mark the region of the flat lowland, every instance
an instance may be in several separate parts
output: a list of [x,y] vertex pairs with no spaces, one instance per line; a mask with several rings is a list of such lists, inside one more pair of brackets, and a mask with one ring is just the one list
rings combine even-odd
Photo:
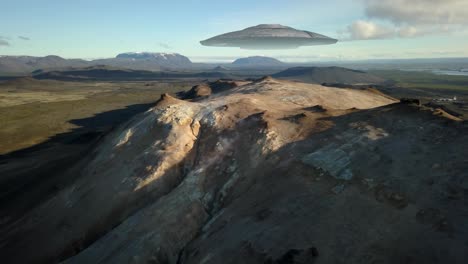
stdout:
[[[172,83],[158,82],[67,82],[48,80],[37,80],[30,78],[20,78],[12,80],[0,82],[0,139],[0,155],[32,146],[45,141],[58,134],[68,132],[81,127],[74,120],[88,118],[103,112],[119,109],[124,109],[129,105],[146,104],[156,101],[162,93],[173,93],[189,88],[190,84],[179,82]],[[111,122],[105,122],[106,127],[119,121],[119,117],[113,117]],[[101,124],[95,123],[93,129]]]

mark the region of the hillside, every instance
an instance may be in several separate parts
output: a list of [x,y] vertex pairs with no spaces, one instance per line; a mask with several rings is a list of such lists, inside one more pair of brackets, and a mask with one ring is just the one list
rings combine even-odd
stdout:
[[29,73],[35,70],[42,69],[58,68],[73,67],[84,67],[90,64],[86,61],[77,59],[66,59],[56,56],[51,55],[43,57],[21,56],[0,56],[0,74],[20,74]]
[[227,73],[217,72],[188,72],[166,71],[157,71],[157,72],[142,70],[134,70],[103,65],[95,66],[81,68],[73,68],[64,70],[44,71],[36,71],[33,77],[37,79],[46,79],[74,81],[81,80],[107,80],[111,81],[114,80],[118,81],[127,80],[153,80],[162,79],[185,78],[226,78],[230,77]]
[[95,64],[93,65],[100,64],[128,68],[136,70],[147,70],[154,71],[159,70],[179,68],[190,67],[192,63],[188,58],[182,55],[175,53],[163,53],[141,52],[130,52],[128,53],[124,53],[118,54],[115,58],[107,59],[95,60],[90,63]]
[[16,262],[52,262],[69,258],[66,263],[128,263],[134,261],[143,263],[311,263],[401,263],[409,259],[416,263],[463,263],[468,226],[462,213],[468,209],[464,200],[468,182],[464,176],[468,128],[442,111],[401,103],[373,91],[342,89],[265,78],[217,93],[205,99],[187,102],[164,94],[152,110],[140,114],[105,137],[91,154],[63,176],[76,178],[70,185],[60,187],[50,199],[19,219],[6,218],[0,230],[5,235],[1,245],[0,257],[8,262],[12,256]]
[[382,83],[386,80],[382,78],[363,71],[354,70],[340,67],[294,67],[280,72],[273,75],[272,76],[276,78],[283,79],[294,80],[302,82],[319,84],[326,83],[360,84],[377,84]]
[[0,56],[0,74],[8,75],[9,74],[27,74],[37,70],[49,71],[54,70],[62,70],[68,68],[78,68],[103,65],[112,67],[116,67],[137,70],[145,70],[154,71],[170,69],[185,68],[190,68],[192,65],[191,61],[185,56],[175,53],[155,53],[147,52],[133,53],[126,53],[118,54],[115,58],[99,59],[88,61],[77,59],[66,59],[52,55],[43,57],[21,56]]
[[285,64],[284,63],[274,58],[267,57],[261,56],[254,56],[250,57],[242,58],[235,60],[232,64],[232,65],[246,67],[255,67],[278,66],[282,66]]

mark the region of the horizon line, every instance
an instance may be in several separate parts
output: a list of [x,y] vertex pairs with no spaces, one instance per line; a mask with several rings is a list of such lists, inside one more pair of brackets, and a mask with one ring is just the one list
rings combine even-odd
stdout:
[[[253,55],[251,56],[189,56],[181,54],[182,53],[173,52],[173,54],[178,54],[187,57],[194,63],[230,63],[240,58],[259,57],[267,57],[279,60],[287,64],[302,63],[315,63],[338,62],[354,62],[377,61],[393,61],[400,60],[398,61],[419,60],[432,60],[455,59],[468,59],[468,56],[456,56],[434,57],[397,57],[367,58],[348,58],[324,57],[320,58],[314,57],[286,56],[288,55],[272,56]],[[42,56],[26,55],[20,54],[22,55],[0,55],[0,57],[33,57],[42,58],[50,56],[56,56],[61,58],[70,60],[73,59],[78,59],[88,61],[103,59],[112,59],[117,56],[109,57],[71,57],[52,54]],[[152,52],[155,53],[168,53],[166,52]]]

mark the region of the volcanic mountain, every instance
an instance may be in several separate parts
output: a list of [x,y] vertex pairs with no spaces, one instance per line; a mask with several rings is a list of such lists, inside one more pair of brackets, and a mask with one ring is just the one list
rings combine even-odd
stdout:
[[250,57],[242,58],[236,60],[231,64],[233,65],[247,67],[254,67],[263,66],[261,67],[270,66],[280,66],[284,65],[284,63],[274,58],[267,57],[261,56],[254,56]]
[[404,103],[373,90],[340,89],[318,85],[264,78],[253,82],[239,83],[218,93],[189,100],[181,100],[166,94],[148,111],[137,116],[109,134],[81,161],[63,175],[70,183],[59,186],[37,207],[23,216],[7,215],[2,218],[0,249],[0,257],[4,263],[50,263],[63,260],[67,263],[405,263],[465,263],[468,226],[466,219],[468,180],[466,172],[467,125],[440,110]]
[[175,53],[163,53],[141,52],[131,52],[127,53],[118,54],[115,58],[109,59],[95,60],[91,63],[96,64],[101,64],[119,67],[121,67],[139,70],[158,70],[170,68],[176,68],[187,67],[191,65],[192,63],[188,58],[182,55]]
[[88,61],[77,59],[65,59],[58,56],[35,57],[27,56],[0,56],[0,73],[5,74],[23,74],[32,72],[38,70],[48,71],[55,70],[62,70],[68,68],[79,68],[102,65],[129,69],[138,70],[147,70],[154,71],[178,68],[190,68],[192,65],[191,61],[185,56],[175,53],[163,53],[141,52],[131,52],[119,54],[114,58],[100,59]]

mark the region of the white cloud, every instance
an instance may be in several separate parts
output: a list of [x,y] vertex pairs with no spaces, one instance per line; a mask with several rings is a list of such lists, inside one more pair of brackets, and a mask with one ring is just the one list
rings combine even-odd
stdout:
[[346,39],[354,40],[363,39],[377,39],[390,38],[395,36],[395,32],[392,28],[371,22],[359,20],[350,25],[344,32],[348,35]]
[[422,25],[420,24],[431,25],[438,24],[453,25],[468,24],[468,1],[464,0],[388,0],[364,0],[366,7],[365,12],[368,17],[371,18],[381,19],[390,21],[397,25],[401,24]]
[[409,27],[405,27],[399,30],[399,36],[403,38],[412,37],[420,36],[425,34],[424,32],[417,28],[413,26],[407,26]]
[[357,40],[380,39],[398,37],[403,38],[410,38],[433,34],[443,34],[462,31],[468,24],[468,0],[366,0],[362,0],[365,5],[365,12],[367,21],[360,20],[353,23],[344,30],[344,39]]

